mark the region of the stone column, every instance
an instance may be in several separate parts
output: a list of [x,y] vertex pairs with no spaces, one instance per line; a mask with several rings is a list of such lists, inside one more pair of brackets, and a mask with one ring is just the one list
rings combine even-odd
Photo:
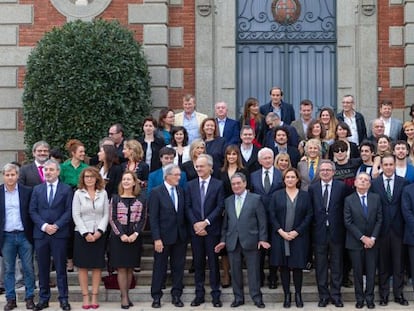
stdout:
[[[405,105],[408,106],[414,103],[414,0],[404,0],[404,30],[405,64],[404,77],[405,99]],[[407,120],[411,118],[407,116]]]

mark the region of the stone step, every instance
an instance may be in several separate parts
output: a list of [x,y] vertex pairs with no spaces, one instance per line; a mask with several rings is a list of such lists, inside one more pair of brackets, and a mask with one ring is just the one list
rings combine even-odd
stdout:
[[[130,290],[130,295],[131,301],[135,303],[144,302],[151,302],[152,300],[150,293],[150,286],[136,286],[135,288]],[[280,286],[276,289],[269,289],[264,286],[262,289],[264,303],[279,303],[283,301],[283,292]],[[112,302],[116,302],[120,301],[120,294],[119,290],[107,290],[102,286],[100,290],[99,301],[103,302],[107,301]],[[302,291],[302,297],[305,303],[308,302],[316,303],[319,299],[316,286],[303,286]],[[69,301],[78,302],[82,301],[82,294],[79,286],[69,286]],[[183,302],[189,307],[189,304],[195,296],[195,290],[193,286],[185,286],[182,297]],[[342,297],[344,302],[354,302],[355,300],[353,288],[342,288]],[[233,293],[231,288],[222,289],[221,299],[226,304],[230,304],[234,298]],[[167,286],[167,287],[164,291],[163,303],[168,303],[171,301],[170,292],[171,288]],[[414,297],[412,290],[407,288],[404,294],[408,300],[412,301]],[[17,290],[18,301],[24,301],[24,289],[21,288]],[[52,291],[52,296],[51,301],[57,301],[58,292],[55,287]],[[248,294],[248,289],[245,285],[245,299],[246,303],[252,302]],[[206,285],[206,301],[210,303],[211,299],[209,293],[209,289]],[[294,289],[292,285],[291,290],[294,294]],[[378,300],[378,292],[375,293]]]

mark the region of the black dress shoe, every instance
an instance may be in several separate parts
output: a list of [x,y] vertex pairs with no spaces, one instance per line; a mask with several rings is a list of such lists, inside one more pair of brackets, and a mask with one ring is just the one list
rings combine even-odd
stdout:
[[254,303],[256,307],[261,308],[265,308],[265,305],[262,300],[258,300],[260,301],[255,301],[255,303]]
[[362,309],[364,306],[364,302],[356,302],[355,307],[355,308],[360,309]]
[[184,304],[180,298],[181,297],[175,296],[173,296],[172,299],[172,304],[176,307],[184,307]]
[[60,304],[61,309],[65,311],[67,311],[71,310],[71,307],[68,301],[61,301]]
[[4,307],[4,311],[10,311],[16,308],[17,308],[16,300],[12,299],[8,300],[7,301],[7,302],[5,306]]
[[403,306],[408,306],[409,304],[407,300],[401,295],[400,297],[395,297],[394,300],[397,304],[398,303]]
[[335,307],[340,308],[344,307],[344,305],[341,299],[336,299],[338,300],[333,300],[332,303],[333,305],[334,303]]
[[367,303],[367,308],[370,309],[374,309],[375,307],[375,303],[372,301],[368,302]]
[[244,301],[239,301],[235,300],[231,303],[231,307],[234,308],[238,307],[242,305],[244,305]]
[[27,298],[29,299],[25,299],[26,305],[26,309],[30,310],[34,309],[35,305],[32,298]]
[[283,308],[290,308],[291,306],[291,294],[289,293],[284,295],[284,299]]
[[301,293],[295,293],[295,299],[296,307],[299,308],[303,308],[304,305],[303,302],[301,295]]
[[199,306],[203,303],[205,302],[204,298],[197,297],[191,302],[191,306]]
[[318,307],[325,307],[329,304],[329,300],[327,299],[320,299],[318,303]]
[[35,311],[39,311],[49,307],[49,303],[46,301],[42,302],[38,302],[40,303],[36,304],[33,310]]
[[161,308],[161,303],[159,298],[157,299],[153,299],[152,306],[152,308]]
[[221,308],[222,307],[222,303],[220,299],[213,299],[213,303],[212,301],[213,307],[217,308]]
[[382,296],[380,299],[379,305],[382,306],[387,306],[388,304],[388,296]]

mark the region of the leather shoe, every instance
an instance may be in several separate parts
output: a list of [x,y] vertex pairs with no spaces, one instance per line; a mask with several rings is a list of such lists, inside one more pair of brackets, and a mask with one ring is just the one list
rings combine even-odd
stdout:
[[329,300],[327,299],[320,299],[318,303],[318,307],[325,307],[329,304]]
[[16,300],[12,299],[11,300],[7,300],[7,302],[5,306],[4,307],[4,311],[9,311],[14,309],[17,308]]
[[364,306],[364,302],[356,302],[355,307],[355,308],[360,309],[362,309]]
[[296,307],[299,308],[303,308],[304,305],[303,302],[301,295],[301,293],[295,293],[295,299]]
[[231,307],[234,308],[238,307],[242,305],[244,305],[244,301],[239,301],[235,300],[231,303]]
[[291,294],[289,293],[284,295],[284,299],[283,308],[290,308],[291,306]]
[[222,303],[220,299],[213,299],[213,303],[212,301],[213,307],[217,308],[221,308],[222,307]]
[[335,307],[340,308],[344,307],[344,305],[341,299],[336,299],[338,300],[333,300],[332,303],[333,305],[334,303]]
[[367,308],[370,309],[374,309],[375,307],[375,303],[372,301],[368,302],[367,303]]
[[404,298],[405,297],[401,295],[400,297],[395,297],[394,300],[397,304],[398,303],[403,306],[407,306],[409,305],[408,301]]
[[204,298],[201,298],[197,297],[191,302],[191,306],[196,307],[194,306],[198,306],[205,302]]
[[71,310],[71,307],[68,301],[62,301],[61,303],[60,301],[60,306],[62,310],[67,311]]
[[382,306],[387,306],[388,304],[388,296],[382,296],[380,299],[379,305]]
[[29,299],[25,299],[26,305],[26,309],[30,310],[33,309],[34,309],[35,305],[32,298],[27,298]]
[[255,303],[254,303],[257,308],[265,308],[265,305],[262,300],[258,300],[260,301],[255,301]]
[[38,302],[40,303],[36,304],[33,310],[35,311],[39,311],[49,307],[49,303],[46,301],[42,302]]
[[184,307],[184,303],[181,301],[180,297],[176,296],[173,296],[172,299],[172,304],[176,307]]
[[160,299],[154,299],[152,303],[152,308],[161,308],[161,304]]

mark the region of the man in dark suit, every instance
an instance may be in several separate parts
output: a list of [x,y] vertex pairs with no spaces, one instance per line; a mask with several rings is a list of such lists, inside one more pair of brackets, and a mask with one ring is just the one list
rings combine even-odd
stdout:
[[403,189],[409,183],[406,179],[395,174],[396,165],[396,161],[393,154],[386,154],[381,159],[381,165],[383,172],[381,175],[372,181],[371,191],[375,192],[380,196],[382,204],[383,221],[380,233],[377,243],[379,246],[379,283],[380,305],[385,307],[388,303],[388,298],[390,291],[390,277],[393,276],[393,292],[395,302],[405,306],[408,305],[408,301],[404,298],[403,293],[404,280],[403,277],[403,244],[404,222],[401,209],[401,201]]
[[[258,153],[258,160],[262,168],[252,173],[250,177],[251,183],[251,192],[258,194],[261,198],[261,200],[266,211],[268,223],[268,232],[270,232],[271,223],[270,220],[270,205],[269,203],[273,193],[282,188],[282,177],[280,171],[274,168],[273,161],[274,163],[274,153],[270,148],[264,147]],[[277,288],[277,267],[270,266],[269,268],[268,285],[271,290]],[[263,250],[262,249],[260,257],[260,270],[261,284],[263,284],[265,276],[264,269],[264,264],[267,251]]]
[[180,168],[177,165],[171,164],[164,168],[164,183],[154,188],[151,193],[148,202],[152,238],[154,242],[154,260],[151,289],[151,295],[153,299],[152,308],[161,308],[162,287],[166,276],[168,260],[170,258],[171,273],[173,282],[171,291],[172,299],[172,304],[179,308],[184,306],[181,298],[183,287],[183,280],[187,240],[187,229],[185,215],[185,205],[183,188],[179,187],[179,182],[181,174]]
[[242,163],[245,168],[251,173],[259,169],[260,167],[257,156],[259,150],[252,142],[255,137],[255,133],[253,128],[248,125],[246,125],[241,128],[240,134],[241,142],[240,146],[240,150],[242,157]]
[[39,275],[39,301],[34,310],[41,310],[49,307],[49,300],[51,296],[49,282],[50,274],[50,258],[53,257],[56,271],[57,283],[59,294],[60,307],[64,310],[70,310],[71,307],[68,301],[68,288],[66,267],[67,251],[67,242],[71,232],[70,224],[72,215],[72,202],[73,192],[70,186],[60,182],[58,178],[60,171],[59,163],[54,160],[48,160],[44,165],[44,170],[46,183],[41,184],[34,187],[30,205],[30,215],[34,223],[34,229],[33,234],[38,265]]
[[0,248],[2,253],[4,264],[4,281],[7,303],[4,307],[4,311],[10,311],[17,307],[16,301],[15,282],[15,266],[17,254],[21,258],[26,288],[25,296],[26,306],[27,309],[34,309],[34,304],[33,300],[35,284],[35,276],[33,266],[33,224],[29,214],[29,207],[32,190],[32,188],[17,184],[19,173],[19,166],[10,163],[5,165],[2,172],[3,176],[4,184],[0,186]]
[[228,110],[227,103],[223,102],[218,102],[215,104],[215,108],[216,120],[218,125],[220,137],[224,137],[226,142],[225,143],[226,146],[234,144],[236,145],[240,143],[240,139],[239,135],[240,131],[240,123],[234,119],[228,118],[227,113],[228,115]]
[[[329,160],[320,160],[318,172],[320,181],[310,185],[308,191],[310,196],[314,214],[312,235],[314,248],[316,277],[319,296],[319,300],[318,307],[326,307],[330,301],[337,307],[343,307],[341,295],[341,286],[343,274],[343,257],[345,246],[345,230],[343,213],[344,207],[344,200],[347,195],[347,188],[343,182],[333,179],[335,172],[335,163]],[[330,290],[328,283],[328,270],[330,270]]]
[[187,219],[190,227],[195,274],[195,299],[191,302],[191,306],[198,306],[204,302],[205,291],[204,286],[205,278],[206,256],[208,259],[212,302],[214,307],[222,307],[220,286],[220,279],[218,255],[214,252],[214,248],[220,241],[222,214],[224,206],[224,196],[223,183],[219,180],[212,177],[213,161],[212,157],[206,154],[202,154],[196,159],[195,167],[199,178],[189,181],[185,194],[185,207]]
[[296,128],[290,125],[285,124],[281,121],[280,116],[273,112],[269,112],[265,118],[266,123],[268,127],[265,136],[264,146],[273,147],[275,144],[275,133],[276,129],[282,127],[286,129],[288,133],[288,137],[287,144],[297,148],[299,143],[299,137]]
[[228,197],[225,201],[225,216],[223,222],[221,234],[221,242],[214,248],[217,253],[226,246],[228,252],[232,274],[232,285],[234,297],[231,307],[237,307],[244,304],[243,276],[242,267],[242,255],[245,259],[247,268],[249,289],[249,293],[257,308],[265,308],[262,298],[262,294],[260,289],[259,252],[260,248],[270,249],[270,245],[267,241],[267,225],[266,214],[260,196],[246,191],[247,184],[246,177],[241,173],[235,173],[231,178],[231,184],[234,195]]
[[270,148],[274,151],[275,156],[280,153],[286,153],[289,155],[292,166],[296,168],[299,162],[301,157],[297,146],[289,145],[288,141],[289,141],[290,134],[285,126],[279,126],[274,129],[273,134],[272,142],[266,146]]
[[125,162],[128,160],[124,157],[123,150],[125,138],[124,137],[124,131],[122,125],[118,123],[115,124],[111,125],[109,129],[108,130],[108,137],[110,137],[114,143],[114,145],[117,151],[118,158],[120,163]]
[[32,154],[34,158],[34,162],[22,166],[20,170],[18,183],[26,186],[33,187],[37,185],[45,182],[44,171],[44,166],[45,162],[49,159],[50,148],[48,143],[44,141],[38,141],[33,145],[32,150]]
[[295,119],[295,113],[294,109],[292,105],[287,103],[282,100],[283,96],[283,92],[281,88],[276,86],[271,88],[269,94],[270,92],[271,101],[268,103],[260,107],[260,112],[264,117],[270,112],[274,112],[279,115],[282,121],[286,124],[290,125]]
[[[382,212],[381,199],[377,193],[368,192],[371,184],[371,178],[367,173],[363,172],[358,174],[355,180],[355,184],[356,192],[346,197],[344,209],[344,221],[347,232],[345,245],[349,252],[353,267],[354,283],[356,302],[355,308],[359,309],[364,308],[364,299],[369,309],[375,308],[374,298],[375,276],[378,249],[376,242],[380,232],[382,223]],[[363,274],[366,274],[366,288],[364,294],[363,285]]]
[[337,119],[344,122],[348,124],[351,130],[352,136],[347,139],[352,142],[358,145],[367,138],[367,131],[365,121],[363,115],[355,110],[355,104],[353,95],[345,95],[342,100],[342,104],[343,110],[337,114]]

